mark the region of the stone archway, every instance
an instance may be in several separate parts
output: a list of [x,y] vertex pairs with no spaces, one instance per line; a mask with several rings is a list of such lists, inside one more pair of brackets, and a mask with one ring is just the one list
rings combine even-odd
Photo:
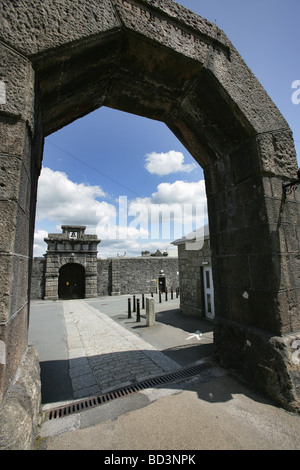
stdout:
[[[0,4],[0,13],[3,20],[0,47],[1,74],[5,84],[6,100],[0,107],[1,171],[5,178],[1,203],[2,212],[1,253],[1,311],[0,338],[6,345],[8,359],[4,368],[0,363],[0,401],[8,390],[27,347],[27,322],[29,307],[29,287],[37,181],[40,170],[44,137],[102,105],[163,121],[169,127],[204,169],[207,193],[215,290],[215,354],[223,366],[236,368],[279,403],[291,409],[298,407],[297,383],[300,367],[292,361],[292,344],[300,325],[299,300],[300,295],[299,256],[299,203],[294,194],[283,197],[282,183],[296,178],[297,165],[292,134],[285,120],[223,32],[216,26],[169,0],[114,0],[70,1],[18,2],[8,0]],[[15,278],[20,280],[16,289]]]
[[61,267],[59,271],[58,290],[58,295],[59,299],[67,300],[68,299],[81,299],[85,297],[85,272],[84,267],[80,265],[75,263],[68,263]]

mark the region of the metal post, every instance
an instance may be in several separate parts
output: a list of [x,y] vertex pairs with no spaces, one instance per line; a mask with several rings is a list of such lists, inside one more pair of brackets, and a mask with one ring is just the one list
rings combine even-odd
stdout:
[[145,303],[144,298],[144,294],[142,294],[142,309],[145,309]]
[[137,296],[133,295],[133,312],[136,312],[136,297]]
[[128,298],[128,318],[131,318],[131,300],[132,299]]
[[159,291],[159,303],[161,303],[161,291]]
[[136,321],[139,322],[140,322],[140,299],[137,299],[137,312]]
[[171,300],[173,300],[173,287],[171,287]]
[[167,289],[166,287],[165,294],[165,299],[167,302],[168,298],[168,294]]

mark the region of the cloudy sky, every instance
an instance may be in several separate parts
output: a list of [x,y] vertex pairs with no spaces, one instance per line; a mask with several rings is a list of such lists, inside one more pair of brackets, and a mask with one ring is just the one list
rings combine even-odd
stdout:
[[[102,241],[98,246],[98,257],[139,255],[142,250],[153,252],[157,249],[164,251],[174,249],[170,242],[207,221],[205,189],[202,170],[189,153],[163,123],[106,108],[101,108],[96,111],[51,135],[46,139],[42,170],[39,182],[34,251],[34,256],[42,256],[47,248],[43,240],[49,232],[60,232],[62,224],[87,225],[87,233],[96,233]],[[293,132],[298,156],[300,155],[300,95],[300,66],[298,49],[300,42],[299,24],[300,0],[252,0],[211,0],[207,2],[196,0],[179,0],[181,4],[218,25],[226,33],[287,120]],[[156,209],[165,215],[162,219]]]

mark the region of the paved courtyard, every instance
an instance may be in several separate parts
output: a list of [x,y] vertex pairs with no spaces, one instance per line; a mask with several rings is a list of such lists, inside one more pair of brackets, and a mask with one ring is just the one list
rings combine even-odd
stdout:
[[112,389],[137,382],[143,379],[178,369],[200,360],[212,352],[212,326],[211,322],[183,317],[179,310],[179,298],[160,303],[156,294],[155,303],[157,322],[153,327],[146,327],[145,310],[141,308],[141,322],[136,322],[136,313],[132,312],[130,320],[128,316],[128,296],[49,302],[36,301],[32,303],[29,336],[30,343],[35,345],[39,353],[42,373],[42,398],[44,404],[82,398],[100,394]]
[[[65,417],[43,422],[40,432],[41,443],[47,450],[88,449],[103,450],[180,449],[299,449],[300,420],[298,416],[276,407],[225,371],[216,366],[206,374],[157,388],[151,388]],[[141,322],[136,322],[136,313],[128,320],[127,309],[127,296],[51,302],[36,301],[32,303],[29,340],[39,351],[41,369],[43,409],[47,410],[77,399],[99,394],[114,388],[202,361],[212,353],[212,323],[182,316],[178,308],[178,299],[159,304],[156,297],[156,325],[150,328],[146,326],[145,311],[141,310]]]

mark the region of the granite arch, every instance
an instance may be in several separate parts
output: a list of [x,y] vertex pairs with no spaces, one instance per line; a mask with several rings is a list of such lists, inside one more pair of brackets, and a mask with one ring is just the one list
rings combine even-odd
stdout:
[[[0,401],[6,396],[27,348],[30,279],[37,181],[41,165],[44,137],[103,105],[164,122],[174,133],[204,169],[207,192],[216,301],[215,354],[223,366],[235,368],[280,404],[290,409],[299,407],[299,366],[292,362],[292,344],[300,328],[299,203],[295,194],[283,197],[282,184],[296,178],[297,165],[292,133],[286,121],[224,33],[215,25],[169,0],[99,0],[67,2],[21,0],[16,8],[14,1],[9,0],[0,4],[0,12],[3,22],[0,40],[1,79],[5,86],[5,100],[0,103],[0,118],[1,193],[2,222],[0,255],[1,259],[0,338],[5,344],[9,361],[0,365]],[[15,288],[15,277],[22,279]]]

